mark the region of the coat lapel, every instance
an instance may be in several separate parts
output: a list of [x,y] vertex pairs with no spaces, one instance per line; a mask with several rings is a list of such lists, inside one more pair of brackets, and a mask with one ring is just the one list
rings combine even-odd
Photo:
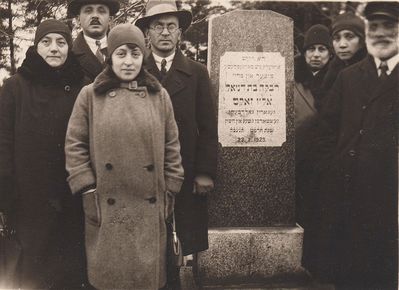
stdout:
[[368,97],[367,101],[371,102],[381,96],[386,92],[396,87],[398,83],[398,64],[388,78],[384,81],[379,80],[376,66],[373,57],[369,55],[364,61],[361,68],[364,72],[364,79],[363,83],[366,90],[366,94]]
[[161,82],[161,77],[160,72],[157,66],[156,65],[155,60],[151,52],[145,62],[144,66],[146,70],[154,76]]
[[82,68],[84,69],[86,75],[92,79],[92,80],[103,70],[103,66],[92,52],[90,49],[83,36],[83,32],[80,32],[78,36],[74,42],[72,51],[74,52],[78,59]]
[[[185,88],[187,84],[186,77],[193,75],[189,64],[186,58],[180,50],[176,50],[176,53],[172,65],[167,74],[165,79],[161,82],[168,92],[171,97],[172,97]],[[160,72],[156,64],[152,54],[146,59],[146,63],[145,68],[152,74],[159,80],[161,80]]]
[[165,81],[165,86],[170,95],[173,96],[186,87],[186,80],[187,76],[191,76],[192,74],[189,64],[186,58],[180,50],[176,50],[176,53],[171,67],[166,76]]

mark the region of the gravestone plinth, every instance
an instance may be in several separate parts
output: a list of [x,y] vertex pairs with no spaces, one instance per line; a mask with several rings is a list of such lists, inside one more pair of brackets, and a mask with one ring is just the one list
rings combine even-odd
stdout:
[[209,237],[210,249],[199,255],[194,275],[201,285],[221,285],[286,281],[298,275],[302,270],[301,265],[303,230],[295,225],[295,169],[294,150],[293,53],[293,20],[272,11],[245,10],[232,12],[210,19],[209,29],[208,69],[218,105],[219,157],[217,180],[214,192],[209,197]]

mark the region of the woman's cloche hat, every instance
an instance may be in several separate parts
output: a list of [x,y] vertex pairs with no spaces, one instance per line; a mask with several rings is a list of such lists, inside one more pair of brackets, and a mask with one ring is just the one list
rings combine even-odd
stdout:
[[143,32],[137,27],[130,23],[121,24],[117,25],[110,30],[107,41],[108,47],[107,51],[109,59],[110,58],[115,49],[122,45],[127,44],[133,44],[139,47],[143,54],[145,54],[147,49],[146,49],[144,37]]

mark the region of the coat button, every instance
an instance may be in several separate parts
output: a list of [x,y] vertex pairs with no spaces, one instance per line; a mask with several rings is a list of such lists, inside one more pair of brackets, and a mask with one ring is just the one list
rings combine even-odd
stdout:
[[107,170],[112,170],[113,169],[113,165],[110,163],[106,163],[105,166]]
[[349,153],[350,156],[352,157],[356,156],[356,151],[354,150],[350,150]]
[[139,94],[140,97],[144,98],[145,96],[145,92],[141,91]]
[[365,129],[361,129],[359,132],[360,135],[364,135],[365,133]]
[[362,110],[366,110],[367,106],[365,105],[363,105],[362,108]]
[[108,197],[107,202],[109,205],[114,205],[116,201],[115,200],[114,198],[109,198]]
[[345,174],[345,181],[349,182],[351,178],[351,175],[349,174]]
[[111,97],[115,97],[116,96],[116,92],[115,91],[111,91],[110,93],[109,91],[109,96]]
[[152,172],[154,169],[154,165],[152,164],[149,165],[144,167],[149,171]]
[[68,92],[69,92],[71,88],[70,87],[69,85],[66,85],[64,88],[65,91]]
[[157,200],[156,197],[152,197],[148,199],[149,203],[154,204],[156,201]]

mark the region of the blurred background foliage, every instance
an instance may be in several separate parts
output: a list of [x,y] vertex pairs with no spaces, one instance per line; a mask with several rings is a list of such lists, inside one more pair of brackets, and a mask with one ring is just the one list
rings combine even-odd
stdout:
[[[302,45],[304,32],[312,25],[319,23],[329,26],[332,20],[339,14],[348,11],[361,15],[364,8],[364,2],[310,2],[252,1],[245,1],[187,0],[185,1],[175,1],[180,9],[190,10],[193,15],[193,24],[186,32],[180,45],[185,54],[192,59],[205,63],[207,59],[208,23],[210,18],[236,9],[253,10],[271,10],[290,17],[294,20],[294,34],[295,54]],[[74,19],[66,15],[68,0],[1,0],[0,5],[0,69],[4,72],[0,75],[0,79],[15,73],[18,66],[24,58],[23,53],[32,42],[35,29],[43,20],[50,18],[60,19],[67,22],[75,37],[80,29]],[[114,24],[128,22],[132,23],[144,13],[147,0],[120,0],[121,8],[114,19]]]

